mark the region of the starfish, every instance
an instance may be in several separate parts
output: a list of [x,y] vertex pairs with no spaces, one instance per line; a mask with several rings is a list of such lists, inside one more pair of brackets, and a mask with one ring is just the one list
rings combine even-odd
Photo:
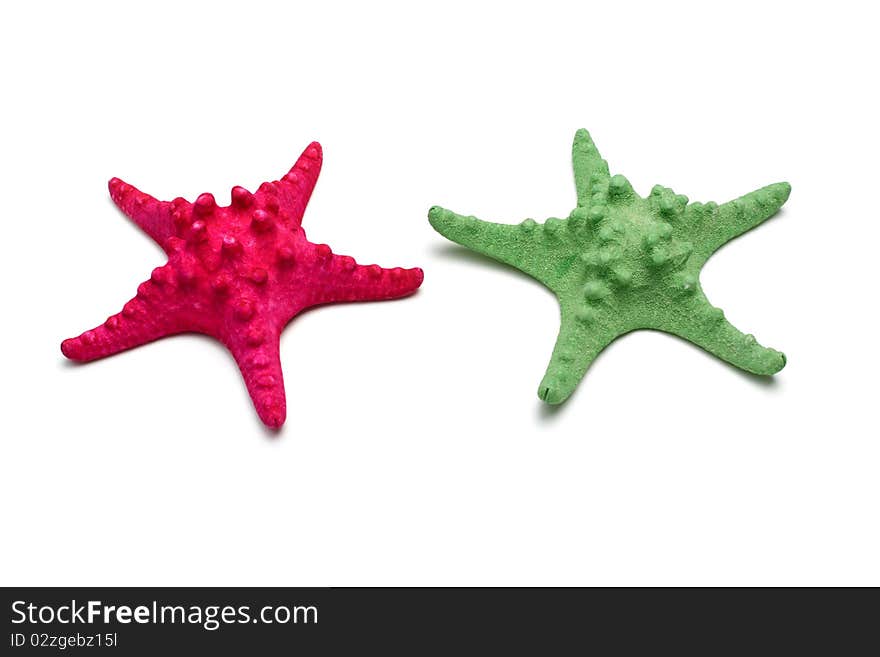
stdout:
[[561,310],[561,329],[546,372],[537,392],[540,399],[551,404],[560,404],[570,396],[597,355],[617,337],[640,328],[669,332],[689,341],[737,367],[759,375],[771,375],[782,369],[786,361],[783,353],[760,346],[752,335],[745,335],[725,320],[723,312],[709,303],[698,280],[701,269],[710,256],[724,244],[774,215],[789,197],[790,185],[784,182],[769,185],[720,206],[714,203],[688,203],[688,198],[658,184],[645,199],[637,195],[624,175],[612,175],[586,130],[576,131],[572,153],[578,205],[567,218],[548,218],[542,225],[529,218],[517,225],[484,222],[472,216],[462,216],[436,206],[429,210],[429,221],[435,229],[450,240],[516,268],[540,281],[557,295]]
[[164,249],[168,256],[168,263],[153,270],[150,278],[139,286],[135,297],[100,326],[61,343],[63,355],[77,361],[91,361],[180,332],[205,333],[226,345],[238,365],[260,419],[271,428],[279,428],[286,418],[286,403],[279,349],[280,334],[286,323],[306,308],[326,303],[394,299],[414,293],[424,279],[422,270],[358,265],[352,257],[332,253],[329,246],[308,241],[300,223],[322,166],[322,147],[316,142],[310,144],[287,174],[279,181],[263,183],[254,194],[239,185],[231,189],[231,206],[219,207],[211,193],[203,193],[192,204],[181,197],[169,202],[160,201],[115,177],[109,181],[110,195],[117,206]]

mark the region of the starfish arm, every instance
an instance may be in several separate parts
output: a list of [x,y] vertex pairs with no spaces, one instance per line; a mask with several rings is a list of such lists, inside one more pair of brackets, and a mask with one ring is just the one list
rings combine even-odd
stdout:
[[245,335],[238,334],[224,337],[223,341],[230,350],[240,370],[249,394],[259,417],[269,428],[278,429],[286,420],[286,400],[280,356],[280,332],[274,331],[259,343]]
[[114,202],[124,214],[134,221],[138,226],[160,245],[164,247],[166,240],[174,234],[174,226],[172,215],[174,208],[172,202],[160,201],[115,177],[109,181],[108,186],[111,197]]
[[680,304],[671,304],[654,328],[676,335],[691,342],[734,366],[757,375],[772,375],[783,369],[786,362],[786,356],[779,351],[761,346],[752,335],[744,334],[725,319],[723,311],[711,305],[701,293],[691,300]]
[[[108,318],[103,324],[76,337],[64,340],[61,345],[62,353],[68,358],[76,361],[85,362],[101,358],[154,341],[161,338],[190,330],[181,320],[169,302],[168,294],[153,279],[139,285],[137,296],[126,303],[122,311]],[[156,271],[165,271],[164,267]],[[156,274],[157,279],[162,275]]]
[[598,183],[607,182],[610,178],[608,164],[601,156],[587,130],[581,129],[576,132],[573,142],[572,151],[572,159],[578,203],[578,207],[585,207],[589,205],[594,186]]
[[[700,236],[700,240],[695,240],[695,251],[704,260],[726,243],[762,223],[777,213],[788,198],[791,190],[789,183],[782,182],[769,185],[717,207],[714,211],[706,212],[706,206],[702,206],[702,212],[707,216],[695,226]],[[693,211],[697,213],[701,211],[698,207]],[[693,209],[693,204],[688,210]]]
[[422,269],[384,268],[377,265],[358,265],[352,257],[333,254],[324,262],[322,271],[325,275],[322,285],[316,287],[310,305],[341,302],[391,300],[407,296],[415,292],[422,283],[424,276]]
[[549,404],[561,404],[572,394],[590,366],[597,356],[619,335],[619,331],[612,327],[605,317],[589,308],[573,308],[564,303],[561,307],[561,322],[559,334],[548,367],[538,390],[538,397]]
[[552,286],[555,279],[550,250],[543,240],[547,225],[551,223],[556,228],[561,221],[554,219],[542,225],[528,219],[517,225],[492,223],[456,214],[434,205],[429,212],[429,220],[434,229],[448,239],[477,252],[514,267],[535,278],[548,286]]
[[[281,179],[275,186],[280,210],[285,213],[295,225],[300,226],[306,208],[316,184],[321,170],[323,158],[321,145],[317,142],[313,142],[305,149],[291,169]],[[257,193],[258,195],[265,189],[262,185]]]

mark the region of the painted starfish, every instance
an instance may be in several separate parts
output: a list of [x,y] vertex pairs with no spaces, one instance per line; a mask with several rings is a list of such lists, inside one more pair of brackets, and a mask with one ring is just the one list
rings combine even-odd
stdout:
[[170,202],[160,201],[114,177],[109,183],[110,195],[120,209],[167,251],[168,263],[153,270],[150,279],[140,285],[136,297],[100,326],[61,343],[63,355],[77,361],[92,361],[176,333],[195,332],[210,335],[228,347],[239,367],[260,419],[271,428],[281,427],[287,414],[279,347],[280,332],[289,321],[306,308],[326,303],[393,299],[409,295],[419,287],[423,279],[422,269],[385,269],[376,265],[360,266],[352,257],[333,254],[328,245],[309,243],[300,224],[322,166],[322,147],[316,142],[309,145],[288,173],[279,181],[263,183],[255,194],[237,185],[231,190],[231,206],[219,207],[210,193],[201,194],[193,204],[180,197]]
[[517,225],[491,223],[458,215],[435,205],[428,214],[433,227],[450,240],[516,268],[540,281],[557,295],[561,309],[561,329],[547,370],[537,392],[540,399],[555,405],[568,399],[597,355],[616,338],[636,329],[654,329],[680,336],[741,369],[760,375],[771,375],[782,369],[786,361],[783,353],[760,346],[751,335],[745,335],[725,320],[723,312],[709,303],[699,283],[699,274],[706,261],[719,247],[774,215],[789,197],[790,184],[783,182],[770,185],[722,205],[693,203],[669,189],[656,185],[646,199],[638,196],[624,176],[611,175],[586,129],[575,134],[572,153],[578,205],[566,219],[550,218],[542,225],[529,218]]

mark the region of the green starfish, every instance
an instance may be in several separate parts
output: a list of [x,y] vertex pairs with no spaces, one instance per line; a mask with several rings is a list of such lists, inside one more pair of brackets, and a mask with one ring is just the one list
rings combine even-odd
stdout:
[[578,205],[566,219],[550,218],[540,225],[530,218],[517,225],[491,223],[457,214],[436,206],[429,211],[430,225],[450,240],[512,266],[539,280],[556,294],[561,308],[561,329],[548,367],[537,394],[545,402],[558,405],[570,396],[597,355],[616,338],[636,329],[655,329],[682,337],[737,367],[759,375],[772,375],[785,367],[785,354],[760,346],[752,335],[745,335],[725,320],[723,311],[710,305],[699,284],[699,274],[706,261],[719,247],[774,215],[789,197],[790,185],[785,182],[773,184],[721,205],[688,203],[688,198],[658,184],[647,198],[640,198],[623,175],[611,175],[586,129],[575,134],[572,153]]

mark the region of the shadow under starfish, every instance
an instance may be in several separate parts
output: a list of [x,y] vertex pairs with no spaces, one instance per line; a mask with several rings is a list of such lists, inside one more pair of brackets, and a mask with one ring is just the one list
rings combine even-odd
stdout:
[[542,225],[529,218],[517,225],[490,223],[434,206],[428,214],[432,226],[449,240],[516,268],[540,281],[556,295],[561,309],[561,328],[547,371],[538,389],[538,397],[551,404],[560,404],[570,396],[598,354],[615,339],[634,330],[651,329],[669,333],[689,341],[744,371],[763,376],[772,375],[785,367],[785,354],[759,345],[753,336],[744,334],[725,320],[723,311],[710,305],[699,283],[699,273],[710,256],[724,244],[773,216],[790,196],[790,184],[783,182],[770,185],[719,206],[714,203],[688,203],[688,198],[658,184],[645,199],[637,195],[625,176],[611,175],[586,129],[575,133],[572,155],[578,205],[567,218],[548,218]]

